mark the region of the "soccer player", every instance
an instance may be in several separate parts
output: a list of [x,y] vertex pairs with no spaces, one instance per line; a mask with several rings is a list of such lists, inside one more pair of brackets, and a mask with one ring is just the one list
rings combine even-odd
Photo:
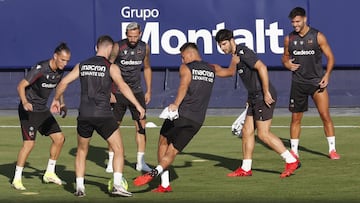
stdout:
[[[335,146],[335,138],[334,125],[330,116],[329,107],[329,99],[327,87],[334,64],[335,58],[324,34],[320,32],[316,29],[308,26],[307,21],[306,13],[304,9],[300,7],[292,9],[288,16],[294,29],[284,40],[284,53],[282,58],[282,62],[286,69],[292,71],[292,79],[289,103],[289,109],[292,113],[292,117],[290,131],[290,135],[291,149],[299,156],[298,150],[301,128],[301,122],[304,112],[308,110],[308,98],[310,95],[316,106],[323,123],[325,135],[327,139],[329,148],[329,158],[335,160],[341,158],[337,152]],[[322,59],[323,53],[327,59],[326,70],[323,70]]]
[[[180,49],[182,59],[182,63],[179,70],[180,80],[177,95],[173,103],[168,106],[169,112],[174,112],[178,111],[178,118],[173,120],[169,118],[165,120],[160,131],[160,135],[158,145],[158,165],[148,173],[138,177],[134,181],[134,185],[139,186],[146,184],[152,180],[156,176],[161,175],[161,184],[152,192],[171,192],[172,190],[169,180],[169,172],[168,168],[173,162],[177,154],[183,150],[200,129],[204,121],[214,82],[215,78],[216,72],[222,69],[219,65],[211,65],[201,59],[196,43],[185,43]],[[234,69],[236,63],[232,63]]]
[[[122,76],[126,83],[130,86],[135,96],[145,110],[146,109],[146,105],[151,101],[151,92],[152,72],[150,64],[150,49],[148,44],[140,40],[141,36],[141,29],[139,23],[133,22],[126,27],[126,34],[127,38],[119,41],[115,43],[110,57],[110,61],[117,64],[120,67]],[[128,107],[130,111],[132,118],[135,122],[135,126],[136,132],[135,136],[137,145],[137,162],[135,167],[137,171],[143,171],[147,172],[151,170],[144,160],[146,145],[146,134],[145,130],[146,118],[140,119],[139,114],[134,106],[121,92],[114,88],[114,92],[113,111],[116,119],[120,124]],[[106,172],[112,172],[112,168],[113,150],[109,146],[109,157]],[[146,88],[145,95],[142,87],[140,74],[142,69],[143,69]]]
[[98,38],[96,47],[98,52],[95,56],[76,64],[72,71],[60,82],[55,94],[51,109],[54,113],[59,112],[60,104],[58,100],[70,83],[80,77],[81,92],[80,101],[79,114],[77,120],[77,130],[78,134],[77,139],[78,143],[75,163],[76,175],[76,189],[75,196],[81,197],[85,196],[85,190],[84,181],[86,161],[90,141],[94,130],[108,143],[114,151],[113,170],[114,168],[113,179],[114,182],[113,187],[112,194],[122,196],[132,196],[132,193],[128,191],[122,186],[121,182],[123,178],[124,154],[122,138],[119,130],[119,126],[113,115],[110,104],[111,85],[113,81],[122,93],[133,103],[139,113],[139,118],[144,117],[145,111],[136,99],[128,85],[123,81],[119,68],[116,64],[112,64],[108,59],[112,49],[114,42],[111,37],[105,35]]
[[222,76],[232,76],[238,73],[242,80],[244,85],[248,92],[248,96],[247,100],[248,108],[244,124],[242,130],[242,141],[243,157],[242,166],[227,175],[230,177],[245,176],[252,176],[252,159],[255,143],[255,129],[257,129],[257,134],[260,139],[282,157],[286,161],[285,170],[281,173],[280,177],[283,178],[287,177],[294,173],[295,170],[300,167],[300,162],[295,154],[291,151],[287,150],[280,138],[275,135],[270,131],[272,119],[277,97],[275,89],[269,80],[268,76],[267,67],[256,55],[251,49],[243,45],[236,45],[232,31],[227,29],[223,29],[218,31],[215,37],[217,44],[225,54],[230,54],[238,56],[240,58],[240,62],[236,65],[236,69],[224,69]]
[[[18,190],[26,190],[22,183],[22,173],[27,159],[34,147],[37,131],[38,131],[43,135],[51,138],[52,142],[50,148],[50,156],[43,180],[46,184],[51,182],[60,185],[64,183],[55,173],[55,167],[65,140],[65,138],[57,122],[46,105],[53,89],[57,86],[63,75],[65,67],[69,61],[71,56],[70,50],[65,43],[60,43],[55,49],[51,59],[42,61],[33,66],[25,77],[18,84],[17,89],[20,99],[20,103],[18,107],[18,111],[21,127],[23,144],[18,154],[14,178],[13,177],[12,186]],[[61,96],[60,101],[60,109],[63,119],[66,115],[67,109]]]

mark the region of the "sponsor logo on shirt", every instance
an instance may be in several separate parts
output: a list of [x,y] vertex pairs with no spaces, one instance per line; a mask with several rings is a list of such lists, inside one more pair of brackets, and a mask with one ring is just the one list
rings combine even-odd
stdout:
[[293,53],[294,56],[304,56],[311,55],[315,55],[315,50],[294,50]]
[[119,62],[123,65],[141,65],[142,64],[142,60],[122,60]]
[[195,80],[199,80],[206,81],[212,83],[213,83],[215,75],[214,72],[205,70],[201,70],[193,69],[192,72],[192,79]]
[[40,85],[44,88],[48,88],[51,89],[56,87],[58,85],[55,83],[43,83]]

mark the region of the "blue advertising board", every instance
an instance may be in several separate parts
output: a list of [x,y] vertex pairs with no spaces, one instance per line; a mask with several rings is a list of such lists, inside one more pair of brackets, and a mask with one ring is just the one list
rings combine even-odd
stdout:
[[[125,27],[130,21],[135,21],[141,24],[143,33],[142,40],[149,43],[151,51],[151,66],[161,68],[177,68],[181,62],[179,55],[179,49],[182,44],[188,41],[196,42],[203,54],[204,60],[226,66],[230,60],[229,56],[224,56],[217,46],[214,37],[218,30],[224,28],[232,29],[237,43],[244,43],[256,52],[263,61],[270,67],[281,67],[281,57],[283,50],[283,39],[292,29],[290,21],[287,17],[290,10],[296,6],[303,6],[308,12],[308,18],[310,25],[316,27],[326,35],[336,57],[336,66],[360,66],[360,58],[355,35],[360,29],[356,26],[349,26],[346,22],[351,19],[351,13],[355,13],[360,3],[355,0],[348,0],[346,4],[341,1],[334,1],[330,4],[325,0],[312,1],[308,0],[287,1],[281,0],[228,0],[224,1],[214,0],[184,0],[180,1],[168,0],[149,1],[145,0],[78,0],[74,1],[68,0],[57,1],[53,0],[1,0],[0,5],[0,23],[1,27],[0,50],[0,68],[22,68],[27,67],[38,61],[51,57],[52,51],[59,42],[64,41],[68,43],[72,51],[72,57],[70,63],[72,65],[94,54],[94,47],[96,39],[99,35],[107,34],[118,40],[125,37]],[[323,9],[324,4],[328,5],[325,13]],[[336,29],[331,25],[336,25]]]

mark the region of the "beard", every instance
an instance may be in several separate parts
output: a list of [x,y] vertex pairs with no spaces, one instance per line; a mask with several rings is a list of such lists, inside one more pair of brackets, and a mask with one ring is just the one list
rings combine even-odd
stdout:
[[132,48],[132,49],[136,47],[139,41],[138,41],[135,43],[130,43],[130,42],[128,39],[127,42],[128,47]]

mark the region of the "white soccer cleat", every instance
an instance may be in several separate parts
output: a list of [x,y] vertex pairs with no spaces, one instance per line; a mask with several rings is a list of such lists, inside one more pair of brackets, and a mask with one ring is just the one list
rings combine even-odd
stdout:
[[61,180],[55,173],[47,172],[46,172],[43,177],[44,184],[45,183],[54,183],[58,185],[65,185],[66,183],[66,182]]
[[111,193],[111,194],[125,197],[131,197],[132,195],[132,193],[126,190],[123,186],[119,185],[113,185],[113,187]]
[[12,187],[17,190],[22,190],[22,191],[27,189],[23,186],[22,181],[21,179],[14,179],[12,183]]
[[78,197],[82,197],[86,196],[85,189],[83,188],[77,188],[75,192],[74,191],[74,195]]
[[113,168],[111,164],[109,164],[106,168],[105,172],[106,171],[108,173],[113,173]]

